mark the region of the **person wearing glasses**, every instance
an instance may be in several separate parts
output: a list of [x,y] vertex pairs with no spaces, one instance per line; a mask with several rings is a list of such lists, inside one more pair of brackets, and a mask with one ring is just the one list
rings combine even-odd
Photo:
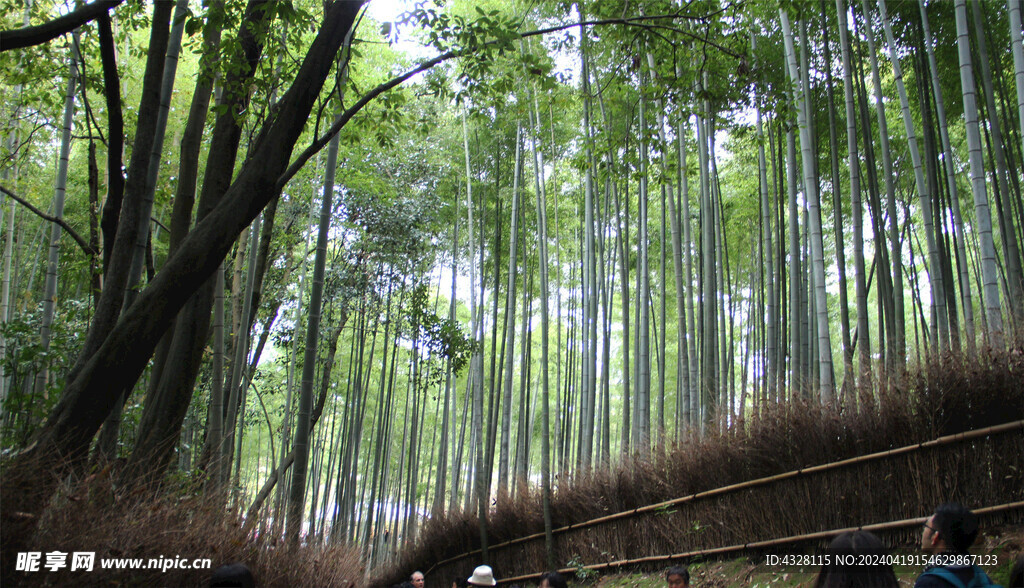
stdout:
[[931,563],[918,578],[914,588],[957,588],[987,586],[994,585],[982,569],[973,563],[968,551],[976,539],[979,528],[977,516],[968,509],[959,503],[952,502],[940,505],[924,524],[922,532],[921,545],[922,550],[931,555]]

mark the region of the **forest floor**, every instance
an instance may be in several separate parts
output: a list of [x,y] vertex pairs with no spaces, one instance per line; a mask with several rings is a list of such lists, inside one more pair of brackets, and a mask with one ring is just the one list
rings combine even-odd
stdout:
[[[745,557],[728,560],[704,562],[690,565],[691,580],[690,585],[695,588],[730,588],[737,587],[808,588],[812,587],[819,568],[815,566],[796,567],[783,569],[778,566],[767,567],[765,554],[758,559]],[[1014,558],[1024,553],[1024,526],[996,527],[985,532],[972,553],[998,556],[999,565],[981,566],[995,583],[1005,586]],[[640,573],[608,575],[602,576],[594,585],[603,588],[662,588],[666,585],[663,571],[647,574]],[[913,586],[915,579],[921,572],[921,568],[912,566],[896,566],[895,570],[901,586]],[[920,554],[917,546],[906,544],[894,550],[894,554]]]

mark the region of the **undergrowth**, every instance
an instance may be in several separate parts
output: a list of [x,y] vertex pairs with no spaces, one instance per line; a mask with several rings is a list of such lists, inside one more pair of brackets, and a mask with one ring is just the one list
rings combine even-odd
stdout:
[[[270,536],[247,532],[242,527],[242,520],[226,509],[224,496],[205,494],[182,487],[122,492],[113,485],[109,467],[70,487],[63,486],[43,513],[32,537],[23,543],[25,550],[43,552],[38,571],[12,573],[13,568],[5,565],[3,585],[208,586],[213,571],[222,565],[241,562],[250,568],[258,586],[291,586],[308,585],[350,587],[363,585],[363,570],[358,549],[346,546],[292,548]],[[147,569],[125,570],[101,569],[102,559],[146,559],[167,560],[182,559],[192,566],[197,559],[210,559],[209,569]],[[73,552],[94,552],[95,556],[93,571],[69,571]],[[45,569],[46,552],[67,553],[67,566],[56,571]]]

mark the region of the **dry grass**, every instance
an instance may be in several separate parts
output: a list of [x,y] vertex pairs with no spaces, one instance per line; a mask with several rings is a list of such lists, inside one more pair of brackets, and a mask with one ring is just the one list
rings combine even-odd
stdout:
[[[630,458],[612,468],[558,481],[551,501],[554,528],[748,480],[926,441],[937,437],[1024,418],[1024,346],[1018,343],[1007,351],[980,350],[974,357],[947,354],[896,379],[856,393],[874,401],[859,411],[799,403],[772,407],[745,428],[688,440],[651,459]],[[937,448],[688,503],[642,516],[558,534],[555,538],[556,563],[564,567],[571,559],[592,563],[750,542],[823,530],[922,516],[937,503],[952,499],[980,507],[1024,499],[1024,439],[1017,433]],[[443,560],[479,548],[479,528],[475,515],[458,512],[428,521],[416,545],[392,569],[379,571],[375,585],[398,581],[405,570],[426,569]],[[493,509],[487,522],[490,546],[544,530],[538,491]],[[490,561],[500,578],[545,570],[543,539],[490,551]],[[474,557],[438,567],[431,576],[445,579],[473,568]]]
[[[124,495],[113,489],[108,469],[86,479],[72,488],[63,487],[45,511],[33,536],[24,542],[24,549],[34,551],[95,552],[95,567],[93,572],[71,571],[67,568],[54,572],[41,567],[41,571],[29,573],[8,573],[12,568],[5,568],[4,584],[43,585],[206,586],[215,568],[228,563],[243,562],[251,569],[259,586],[363,586],[363,571],[358,550],[347,546],[289,548],[266,536],[247,535],[241,528],[241,520],[223,508],[224,499],[191,492],[186,488],[164,489],[158,492],[140,490]],[[121,570],[101,569],[101,559],[126,558],[158,559],[211,559],[211,569],[191,570]]]

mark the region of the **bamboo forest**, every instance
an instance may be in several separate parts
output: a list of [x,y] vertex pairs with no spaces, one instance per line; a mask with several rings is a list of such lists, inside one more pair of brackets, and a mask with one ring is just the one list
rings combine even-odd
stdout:
[[[0,574],[9,585],[212,585],[209,576],[233,561],[251,569],[259,585],[393,586],[418,572],[432,587],[470,581],[555,586],[539,574],[556,569],[582,584],[606,574],[649,573],[659,587],[670,564],[710,561],[709,552],[747,554],[752,542],[811,550],[837,531],[872,525],[889,547],[920,543],[920,524],[936,505],[953,499],[977,509],[983,528],[1024,524],[1024,51],[1019,0],[0,0],[0,516]],[[697,586],[753,585],[749,579],[716,580],[701,566]],[[115,569],[110,558],[150,558],[149,569]]]

